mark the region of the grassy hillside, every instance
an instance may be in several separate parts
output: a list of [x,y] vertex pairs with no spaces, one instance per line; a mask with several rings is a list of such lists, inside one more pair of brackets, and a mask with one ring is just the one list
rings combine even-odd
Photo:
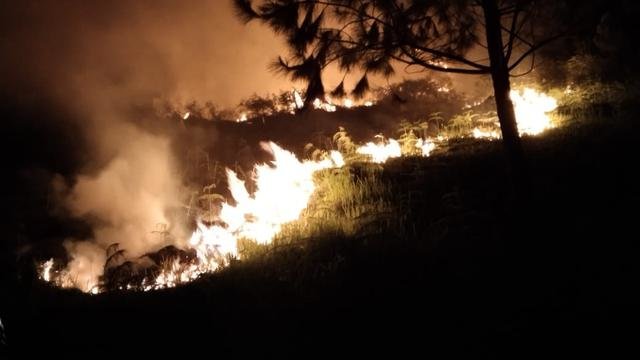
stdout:
[[304,221],[292,225],[268,248],[245,243],[242,250],[248,259],[184,287],[148,293],[116,292],[93,296],[50,288],[36,282],[15,283],[7,300],[12,311],[2,316],[13,358],[25,358],[30,353],[45,351],[83,355],[105,351],[129,355],[133,352],[153,353],[171,349],[187,354],[203,351],[213,357],[223,355],[293,356],[303,358],[322,355],[375,355],[387,352],[394,356],[447,357],[458,355],[526,357],[589,354],[611,355],[629,350],[632,338],[630,312],[635,281],[635,207],[639,199],[637,165],[638,111],[632,108],[615,116],[576,121],[538,137],[524,139],[530,162],[533,193],[525,211],[514,207],[508,188],[508,177],[500,143],[468,139],[451,143],[448,151],[426,158],[403,158],[388,162],[384,167],[364,163],[318,174],[319,189]]

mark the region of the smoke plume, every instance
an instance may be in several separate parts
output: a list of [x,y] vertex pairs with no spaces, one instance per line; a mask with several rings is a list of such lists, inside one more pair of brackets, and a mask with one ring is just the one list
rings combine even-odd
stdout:
[[[169,244],[180,245],[186,236],[185,225],[171,215],[180,207],[183,190],[178,165],[172,153],[173,129],[165,129],[148,118],[148,108],[159,99],[179,103],[211,101],[218,106],[233,106],[242,98],[255,92],[266,93],[289,87],[286,80],[272,76],[266,69],[270,60],[280,52],[279,42],[269,31],[260,31],[257,24],[246,27],[233,16],[230,1],[140,1],[90,2],[75,0],[62,2],[44,0],[0,4],[0,49],[3,55],[0,59],[0,99],[31,108],[43,107],[41,116],[29,120],[35,123],[52,121],[46,114],[52,112],[68,114],[69,120],[81,129],[83,139],[66,138],[74,152],[81,154],[82,162],[73,175],[67,174],[59,193],[60,205],[70,217],[83,220],[91,225],[93,236],[88,239],[67,238],[64,245],[71,259],[67,269],[77,286],[87,291],[96,284],[106,262],[106,248],[117,242],[128,260],[133,259]],[[51,174],[59,171],[54,161],[43,165]]]

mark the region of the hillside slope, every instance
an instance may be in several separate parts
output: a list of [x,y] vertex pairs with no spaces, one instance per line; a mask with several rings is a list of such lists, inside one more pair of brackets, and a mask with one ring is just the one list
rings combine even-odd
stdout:
[[[385,194],[393,212],[368,221],[375,230],[324,232],[271,247],[245,261],[183,287],[150,293],[108,293],[94,297],[50,288],[38,283],[16,284],[10,296],[12,311],[3,317],[13,359],[44,351],[82,355],[88,352],[151,353],[172,349],[186,354],[203,351],[211,355],[270,355],[306,358],[323,354],[360,356],[381,354],[450,357],[457,355],[526,357],[589,354],[613,355],[631,349],[631,322],[632,292],[637,276],[634,253],[635,207],[639,199],[636,148],[639,137],[636,111],[629,111],[615,118],[578,122],[525,141],[534,189],[525,212],[515,210],[509,195],[505,164],[499,143],[464,139],[451,144],[448,151],[428,158],[406,158],[388,162],[383,169],[367,169],[370,165],[354,165],[342,175],[365,181],[371,175],[390,188]],[[363,196],[358,207],[380,200]]]

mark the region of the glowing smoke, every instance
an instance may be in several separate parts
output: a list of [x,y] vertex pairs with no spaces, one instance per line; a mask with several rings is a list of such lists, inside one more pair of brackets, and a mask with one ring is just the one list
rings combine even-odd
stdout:
[[96,175],[80,175],[65,201],[65,205],[73,217],[85,219],[92,224],[94,235],[90,242],[84,241],[80,242],[69,240],[64,244],[72,259],[68,267],[70,278],[77,278],[76,286],[85,290],[96,284],[106,261],[106,247],[117,242],[120,249],[125,249],[125,258],[134,258],[176,242],[180,237],[172,238],[153,232],[158,224],[166,224],[173,234],[184,234],[181,224],[175,224],[167,215],[168,211],[180,205],[180,185],[172,164],[172,159],[168,140],[143,132],[131,126],[122,125],[121,135],[130,140],[128,145],[121,148],[115,157]]

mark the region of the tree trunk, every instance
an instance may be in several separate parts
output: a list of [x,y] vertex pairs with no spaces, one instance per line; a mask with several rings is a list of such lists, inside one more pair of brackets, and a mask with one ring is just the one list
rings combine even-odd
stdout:
[[491,73],[497,112],[500,124],[504,148],[509,162],[516,198],[523,201],[529,194],[529,183],[528,168],[517,125],[513,104],[510,98],[510,78],[507,60],[504,55],[500,15],[496,0],[482,0],[486,27],[486,37],[491,69]]

